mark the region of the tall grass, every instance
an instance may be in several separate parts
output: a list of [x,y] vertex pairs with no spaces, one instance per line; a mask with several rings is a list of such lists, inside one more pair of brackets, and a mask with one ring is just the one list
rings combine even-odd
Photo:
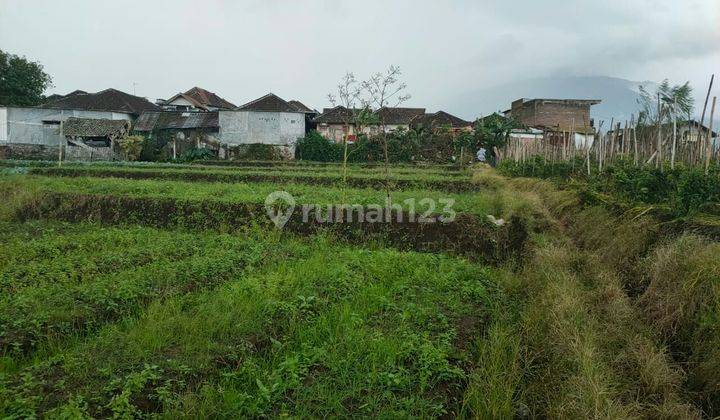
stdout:
[[686,234],[676,239],[670,240],[657,247],[647,259],[647,287],[639,301],[652,325],[661,333],[664,340],[674,349],[679,359],[687,363],[689,375],[688,386],[698,394],[707,413],[713,415],[720,413],[720,263],[718,259],[720,244],[692,234]]

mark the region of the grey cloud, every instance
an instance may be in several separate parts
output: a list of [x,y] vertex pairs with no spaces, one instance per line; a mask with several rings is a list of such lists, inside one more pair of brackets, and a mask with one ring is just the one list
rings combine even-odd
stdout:
[[469,0],[434,1],[388,0],[345,1],[333,0],[282,1],[148,1],[130,0],[120,3],[90,1],[0,0],[0,48],[41,61],[54,78],[57,92],[64,93],[75,89],[94,90],[113,87],[152,98],[165,97],[197,85],[216,92],[239,104],[271,91],[287,98],[297,98],[317,108],[327,105],[325,96],[348,69],[362,78],[391,64],[401,65],[412,97],[411,104],[434,109],[455,109],[468,119],[480,111],[453,102],[469,92],[526,79],[556,75],[605,75],[638,80],[687,79],[700,86],[711,72],[720,72],[720,2],[709,0],[674,1],[628,0],[473,1]]

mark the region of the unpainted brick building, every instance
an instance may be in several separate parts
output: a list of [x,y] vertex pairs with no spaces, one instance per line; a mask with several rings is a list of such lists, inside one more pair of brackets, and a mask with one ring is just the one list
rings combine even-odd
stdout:
[[593,126],[590,116],[590,107],[601,102],[600,100],[588,99],[519,99],[511,103],[511,109],[504,113],[514,118],[524,125],[544,129],[548,131],[565,131],[586,132]]

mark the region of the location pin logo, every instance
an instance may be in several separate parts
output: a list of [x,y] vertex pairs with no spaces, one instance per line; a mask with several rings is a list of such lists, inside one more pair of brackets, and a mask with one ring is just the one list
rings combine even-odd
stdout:
[[296,203],[294,197],[289,193],[285,191],[275,191],[267,196],[265,200],[265,207],[267,214],[278,229],[282,229],[291,217],[294,211]]

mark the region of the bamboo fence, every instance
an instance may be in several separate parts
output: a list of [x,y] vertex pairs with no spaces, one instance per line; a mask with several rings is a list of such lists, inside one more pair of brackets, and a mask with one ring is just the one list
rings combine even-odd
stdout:
[[710,118],[707,128],[703,124],[705,109],[700,122],[675,120],[661,124],[647,125],[638,125],[633,115],[629,121],[619,122],[612,120],[609,130],[603,131],[601,125],[597,131],[571,128],[567,131],[546,131],[541,139],[532,140],[515,137],[510,137],[506,145],[500,152],[500,159],[510,159],[516,162],[524,162],[536,156],[542,156],[547,162],[581,162],[588,173],[595,169],[601,171],[619,159],[632,162],[636,165],[651,165],[662,170],[666,166],[673,167],[680,165],[704,168],[707,173],[711,165],[720,165],[720,146],[712,135],[717,97],[713,97],[709,113]]

